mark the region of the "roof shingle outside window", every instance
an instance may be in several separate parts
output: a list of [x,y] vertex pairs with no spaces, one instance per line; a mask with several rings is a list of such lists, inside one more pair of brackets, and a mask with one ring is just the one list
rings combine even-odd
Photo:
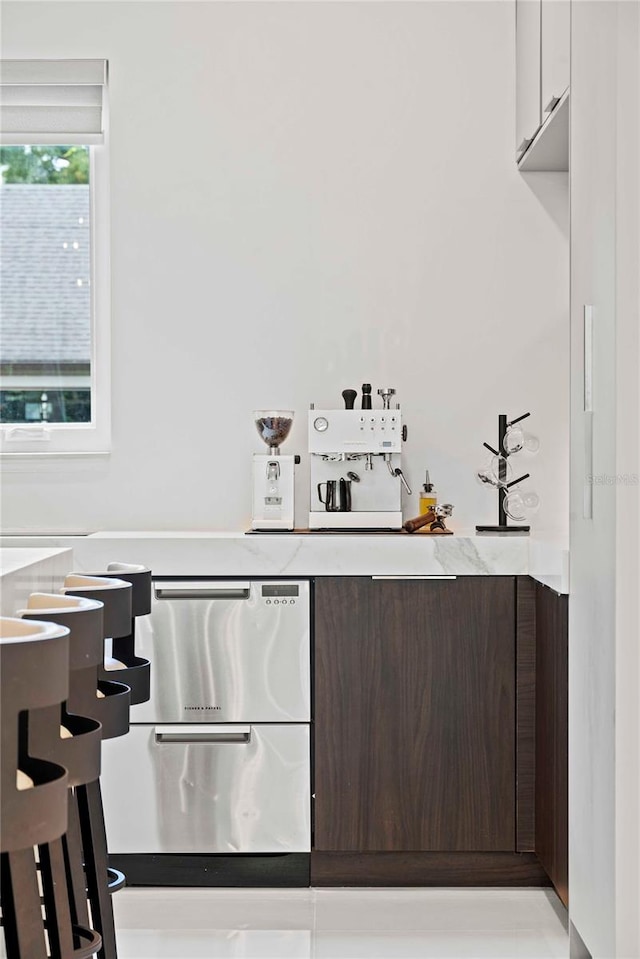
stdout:
[[8,184],[0,188],[1,247],[0,274],[1,359],[4,370],[11,365],[43,366],[64,365],[88,369],[91,353],[90,226],[90,197],[88,185],[52,185]]

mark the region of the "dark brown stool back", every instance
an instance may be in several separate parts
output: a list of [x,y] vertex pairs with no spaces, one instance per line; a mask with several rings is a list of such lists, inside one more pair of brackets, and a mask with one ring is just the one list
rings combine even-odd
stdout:
[[104,604],[103,618],[104,637],[115,638],[129,635],[132,615],[132,603],[133,589],[130,583],[116,577],[93,576],[81,573],[71,573],[66,576],[61,593],[96,600]]
[[[107,570],[83,575],[100,579],[115,577],[130,584],[132,589],[132,613],[127,635],[113,636],[112,643],[112,654],[115,661],[108,663],[105,659],[105,667],[100,673],[102,680],[122,682],[131,687],[131,704],[135,705],[150,700],[150,664],[148,660],[136,655],[135,646],[135,621],[137,617],[149,614],[151,610],[152,578],[151,570],[144,566],[113,562],[107,565]],[[117,669],[115,662],[122,664],[124,668]]]
[[85,682],[72,683],[73,687],[69,706],[73,711],[97,719],[102,725],[102,739],[114,738],[128,733],[131,701],[131,686],[128,680],[128,670],[104,670],[104,638],[127,636],[131,627],[132,585],[122,580],[90,576],[83,574],[71,574],[66,577],[62,593],[66,596],[73,596],[99,602],[103,608],[103,621],[100,625],[101,634],[98,654],[96,645],[94,654],[100,656],[95,663],[95,677],[99,693],[98,697]]
[[[69,631],[69,692],[61,713],[55,706],[39,710],[32,716],[29,728],[29,740],[34,754],[58,763],[68,770],[69,786],[77,786],[96,780],[100,774],[102,727],[95,715],[94,701],[103,702],[97,699],[97,672],[103,647],[102,638],[103,607],[101,603],[84,598],[41,593],[32,593],[28,600],[26,608],[17,612],[24,620],[43,619],[66,627]],[[79,697],[80,701],[86,700],[89,708],[85,713],[73,699],[78,687],[86,687],[86,695]]]
[[[130,690],[125,684],[113,682],[104,684],[99,678],[99,672],[102,668],[104,653],[103,602],[69,595],[41,594],[32,594],[28,608],[19,612],[25,618],[32,618],[39,615],[39,610],[31,605],[37,603],[48,603],[47,599],[35,599],[36,596],[51,596],[51,610],[47,615],[51,620],[69,626],[71,634],[72,653],[70,657],[73,667],[70,673],[67,712],[91,718],[102,725],[101,739],[112,738],[126,734],[129,728]],[[54,598],[60,605],[53,608]]]
[[[31,711],[53,707],[59,711],[68,694],[69,630],[65,627],[38,621],[26,623],[20,619],[1,618],[0,623],[0,670],[2,681],[0,744],[0,782],[2,809],[0,824],[0,851],[5,852],[31,847],[57,838],[65,832],[67,824],[67,794],[68,776],[64,767],[43,757],[30,754],[28,733]],[[18,769],[33,781],[33,787],[18,788]]]
[[107,565],[106,573],[95,575],[113,576],[130,583],[133,589],[132,600],[132,618],[149,614],[151,610],[152,584],[152,573],[150,569],[142,565],[138,565],[113,562]]

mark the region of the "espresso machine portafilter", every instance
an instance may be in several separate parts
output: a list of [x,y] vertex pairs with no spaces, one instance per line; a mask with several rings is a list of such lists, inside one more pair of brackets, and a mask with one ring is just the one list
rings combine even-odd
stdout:
[[[343,395],[347,408],[339,410],[311,409],[309,415],[310,493],[309,529],[400,529],[402,525],[402,490],[412,493],[401,469],[402,443],[406,436],[406,428],[403,424],[400,408],[390,409],[390,401],[395,389],[377,390],[383,401],[383,410],[353,408],[352,391],[345,391],[349,396]],[[322,495],[323,484],[340,484],[340,480],[349,483],[348,509],[329,508]]]

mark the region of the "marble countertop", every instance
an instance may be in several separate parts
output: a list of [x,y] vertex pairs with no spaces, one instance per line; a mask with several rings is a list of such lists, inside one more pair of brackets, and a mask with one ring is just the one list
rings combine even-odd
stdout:
[[531,537],[529,544],[529,575],[538,581],[550,587],[558,593],[569,594],[569,573],[570,553],[567,540],[559,536],[550,536],[546,538]]
[[11,544],[3,543],[0,549],[0,576],[2,584],[0,604],[0,613],[5,616],[14,616],[17,609],[24,607],[31,592],[58,592],[66,575],[73,566],[73,552],[71,548],[49,547],[36,546],[32,544],[28,547],[23,546],[24,538],[21,544],[7,548]]
[[530,575],[559,592],[568,592],[568,551],[559,540],[513,535],[475,535],[474,531],[461,531],[452,536],[392,533],[264,533],[248,535],[242,532],[190,531],[105,531],[84,536],[4,537],[0,542],[3,546],[23,548],[28,541],[31,547],[73,547],[74,567],[79,571],[100,572],[110,562],[142,563],[152,568],[156,576],[284,576],[361,575],[365,576]]
[[64,553],[69,553],[69,550],[60,548],[25,547],[0,548],[0,577],[4,577],[19,570],[24,570],[31,566],[39,564]]

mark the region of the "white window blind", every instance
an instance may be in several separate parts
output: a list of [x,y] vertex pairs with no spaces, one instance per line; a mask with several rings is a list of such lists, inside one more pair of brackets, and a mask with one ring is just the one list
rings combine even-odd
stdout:
[[106,101],[107,60],[6,60],[0,60],[0,137],[5,144],[101,144],[104,139],[104,120]]

